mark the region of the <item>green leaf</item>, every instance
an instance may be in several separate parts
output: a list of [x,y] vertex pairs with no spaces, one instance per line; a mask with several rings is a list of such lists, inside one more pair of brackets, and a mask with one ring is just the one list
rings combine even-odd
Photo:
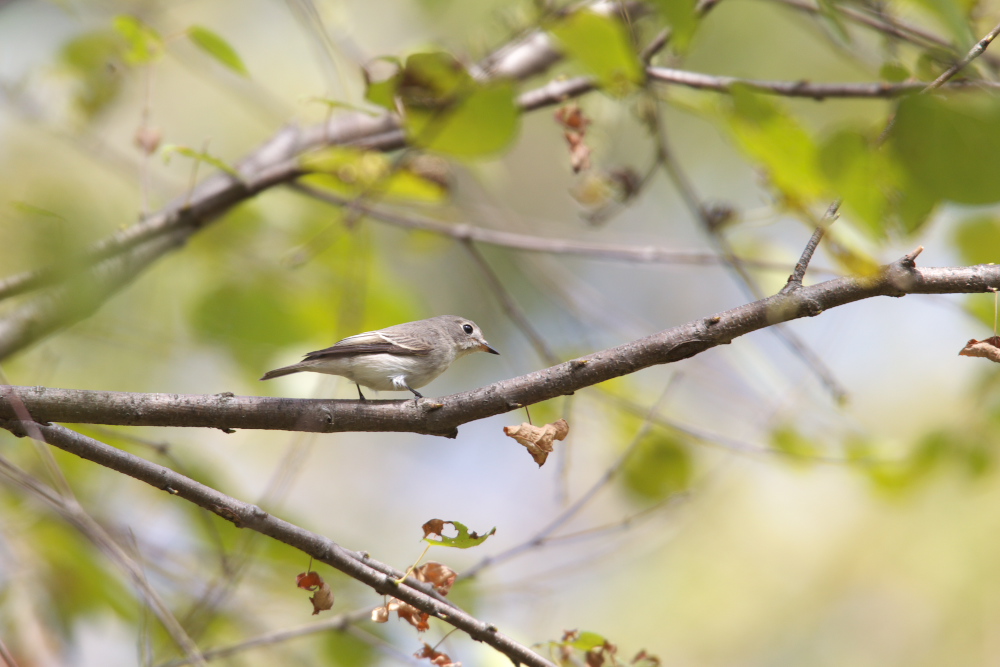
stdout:
[[223,284],[203,294],[196,305],[191,320],[199,338],[225,346],[251,374],[259,375],[275,350],[291,342],[307,340],[316,333],[313,322],[303,310],[303,302],[299,295],[289,293],[281,280],[258,273],[252,282],[244,283],[234,281]]
[[[394,112],[397,110],[396,98],[399,86],[403,78],[403,65],[397,58],[389,57],[380,57],[364,68],[363,72],[366,86],[365,97],[368,101]],[[389,72],[378,75],[385,67],[389,67]]]
[[112,67],[116,62],[120,62],[122,46],[121,36],[110,30],[102,30],[83,34],[66,43],[61,49],[59,61],[78,82],[74,92],[73,101],[76,108],[88,120],[94,118],[116,99],[121,89],[121,79],[117,72],[120,67]]
[[898,61],[887,61],[881,67],[879,71],[879,78],[892,83],[901,83],[907,80],[911,77],[910,71]]
[[161,151],[165,163],[169,163],[170,158],[172,154],[177,153],[189,158],[211,165],[240,180],[240,175],[234,168],[218,158],[211,155],[204,151],[199,151],[185,146],[168,144],[161,147]]
[[629,37],[628,29],[617,19],[587,11],[576,11],[552,26],[549,30],[559,41],[564,52],[588,71],[596,78],[601,87],[616,96],[622,96],[635,90],[644,81],[644,70]]
[[961,254],[962,264],[973,264],[1000,263],[1000,217],[984,215],[965,219],[956,226],[954,233],[954,242]]
[[559,645],[572,647],[585,652],[605,645],[607,641],[605,637],[597,633],[588,631],[578,632],[575,638],[570,640],[559,642]]
[[322,104],[332,111],[340,109],[361,113],[370,116],[375,116],[379,113],[352,104],[341,101],[318,97],[313,97],[308,100],[308,102]]
[[508,82],[501,81],[482,84],[470,83],[468,92],[459,99],[453,107],[444,110],[432,111],[408,109],[404,125],[413,144],[457,157],[468,158],[481,157],[497,153],[509,145],[515,138],[519,129],[521,116],[517,103],[513,85]]
[[677,493],[685,491],[689,486],[693,475],[694,465],[689,449],[679,435],[671,431],[657,430],[642,441],[623,466],[622,483],[630,493],[644,500],[659,501]]
[[918,197],[944,199],[965,204],[988,204],[1000,201],[1000,113],[1000,100],[994,96],[969,93],[946,98],[936,95],[919,95],[906,98],[900,102],[889,145],[914,185],[905,189],[904,196],[914,192]]
[[440,535],[440,539],[432,539],[429,537],[422,538],[428,543],[434,545],[465,549],[477,546],[481,544],[496,532],[496,526],[488,532],[482,535],[472,532],[462,523],[455,521],[444,521],[443,523],[452,525],[458,534],[453,537]]
[[787,424],[775,429],[771,435],[771,442],[776,450],[787,455],[795,462],[809,462],[818,455],[819,449],[812,441],[804,436],[791,425]]
[[327,657],[320,660],[322,664],[329,667],[365,667],[369,665],[383,664],[380,655],[373,646],[352,635],[342,631],[321,632],[321,645],[320,654]]
[[38,207],[23,201],[13,200],[9,202],[11,207],[18,212],[27,216],[47,218],[55,219],[61,221],[67,221],[64,217],[56,213],[43,208]]
[[113,20],[113,25],[116,31],[125,39],[127,47],[122,55],[126,63],[133,65],[143,65],[152,62],[160,57],[163,52],[163,41],[158,32],[132,16],[120,15]]
[[221,64],[240,75],[250,76],[242,60],[236,51],[218,34],[201,26],[191,26],[186,33],[191,42]]
[[674,51],[682,54],[687,52],[691,41],[699,25],[699,21],[696,9],[696,0],[653,0],[652,4],[672,31],[670,39],[670,45]]
[[441,110],[447,108],[456,102],[458,98],[468,93],[475,83],[462,64],[449,53],[435,51],[416,53],[408,57],[398,85],[398,94],[407,110],[414,109]]
[[812,138],[796,120],[773,101],[742,86],[736,86],[732,88],[731,105],[726,116],[730,132],[743,152],[761,164],[767,171],[773,184],[794,207],[803,206],[819,198],[828,196],[826,180],[820,172],[817,148]]
[[300,167],[311,174],[300,179],[305,183],[329,190],[341,196],[352,197],[363,195],[432,203],[442,201],[447,195],[447,189],[441,183],[425,178],[406,167],[394,167],[393,162],[382,153],[346,147],[330,147],[305,155],[300,160]]
[[929,12],[937,17],[952,35],[953,41],[963,52],[974,44],[976,40],[970,27],[970,23],[967,14],[972,4],[966,1],[950,0],[910,0],[910,3]]
[[851,219],[863,223],[859,226],[872,237],[880,239],[885,237],[889,203],[886,196],[889,186],[892,165],[876,148],[869,137],[855,130],[841,130],[826,139],[819,150],[819,162],[822,173],[829,183],[829,189],[843,198],[843,209]]

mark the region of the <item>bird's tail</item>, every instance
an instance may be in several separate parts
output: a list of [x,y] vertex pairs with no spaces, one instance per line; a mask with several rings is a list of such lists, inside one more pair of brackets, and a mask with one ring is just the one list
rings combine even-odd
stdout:
[[266,372],[260,379],[261,381],[268,380],[303,371],[304,369],[298,364],[284,367]]

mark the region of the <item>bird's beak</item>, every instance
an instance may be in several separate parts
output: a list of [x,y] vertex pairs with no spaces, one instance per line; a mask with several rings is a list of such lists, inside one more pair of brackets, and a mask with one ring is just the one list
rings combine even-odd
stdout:
[[485,352],[497,355],[501,354],[489,344],[485,343],[478,348]]

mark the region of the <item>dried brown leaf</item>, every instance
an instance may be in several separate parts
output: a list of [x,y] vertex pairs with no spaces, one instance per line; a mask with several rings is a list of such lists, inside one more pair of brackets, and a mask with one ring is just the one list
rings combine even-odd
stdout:
[[565,439],[569,431],[568,423],[564,419],[560,419],[555,422],[539,427],[524,422],[518,426],[504,426],[504,433],[526,447],[534,460],[541,467],[546,461],[547,457],[554,449],[553,441]]
[[419,581],[429,583],[434,587],[436,591],[442,595],[447,595],[454,583],[457,577],[457,573],[449,567],[437,562],[430,561],[415,569],[413,573]]
[[440,519],[432,519],[423,524],[422,528],[424,532],[424,539],[431,535],[437,535],[443,537],[444,524],[451,523]]
[[591,122],[583,113],[578,104],[570,103],[556,110],[553,117],[564,129],[564,136],[570,148],[571,167],[575,173],[589,169],[591,165],[590,159],[591,151],[590,147],[586,144],[585,139],[587,128]]
[[423,649],[413,655],[418,658],[428,658],[432,664],[438,667],[461,667],[461,663],[453,661],[448,655],[437,651],[425,643]]
[[313,606],[313,615],[317,615],[321,611],[330,610],[334,604],[334,594],[329,586],[316,571],[311,571],[307,573],[300,573],[296,578],[296,586],[315,593],[310,599]]
[[971,339],[959,353],[960,356],[981,357],[986,358],[996,363],[1000,363],[1000,337],[995,336],[982,340]]

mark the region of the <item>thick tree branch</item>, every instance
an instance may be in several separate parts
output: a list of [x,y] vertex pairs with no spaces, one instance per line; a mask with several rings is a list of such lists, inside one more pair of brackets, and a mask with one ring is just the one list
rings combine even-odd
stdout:
[[367,585],[380,594],[395,597],[465,632],[475,640],[484,642],[509,657],[514,663],[542,667],[553,667],[550,662],[502,634],[493,626],[480,621],[434,593],[429,586],[409,578],[401,584],[395,583],[403,574],[363,554],[345,549],[327,538],[275,517],[257,506],[237,500],[169,469],[61,426],[49,424],[33,424],[31,430],[24,428],[22,421],[6,425],[15,435],[37,437],[51,445],[137,479],[208,510],[240,527],[261,533],[293,547]]
[[321,432],[383,431],[388,432],[410,432],[455,437],[460,425],[575,392],[583,388],[653,366],[682,360],[751,332],[793,319],[817,315],[830,309],[867,298],[913,294],[981,293],[1000,289],[1000,265],[917,269],[913,264],[914,253],[884,268],[879,276],[868,278],[839,278],[767,298],[558,365],[470,391],[437,399],[372,401],[240,397],[229,394],[209,395],[146,394],[28,387],[7,387],[0,403],[0,419],[8,420],[7,427],[16,428],[17,417],[10,392],[15,394],[36,421],[157,426],[204,427],[224,429],[264,429]]

